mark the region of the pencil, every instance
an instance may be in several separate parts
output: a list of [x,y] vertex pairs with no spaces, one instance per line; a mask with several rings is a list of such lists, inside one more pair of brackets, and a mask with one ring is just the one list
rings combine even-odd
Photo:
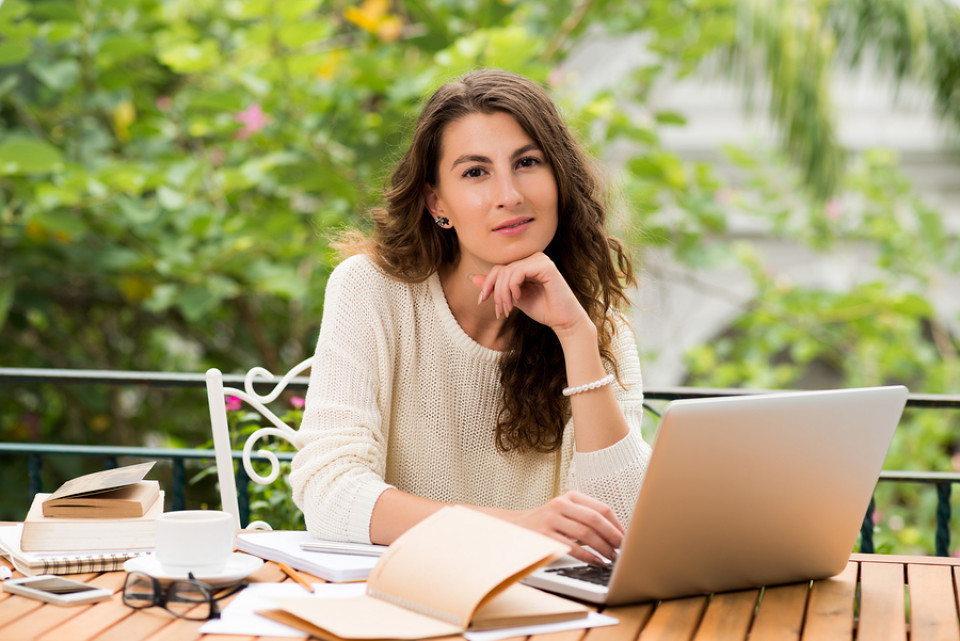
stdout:
[[285,563],[277,561],[277,564],[283,571],[287,575],[298,584],[305,588],[308,592],[313,593],[314,591],[312,586],[294,569]]

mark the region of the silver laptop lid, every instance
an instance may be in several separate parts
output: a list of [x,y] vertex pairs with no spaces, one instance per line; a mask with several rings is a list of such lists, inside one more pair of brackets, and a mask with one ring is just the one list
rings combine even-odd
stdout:
[[675,401],[664,412],[655,442],[654,451],[610,586],[607,604],[618,604],[798,581],[835,575],[843,569],[853,546],[908,394],[903,386],[806,392],[789,392],[737,397]]

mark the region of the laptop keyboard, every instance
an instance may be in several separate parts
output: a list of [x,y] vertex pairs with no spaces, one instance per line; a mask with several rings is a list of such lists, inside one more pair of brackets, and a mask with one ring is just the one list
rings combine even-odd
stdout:
[[612,573],[612,566],[579,565],[559,568],[550,568],[545,571],[556,573],[563,576],[585,581],[603,586],[608,586]]

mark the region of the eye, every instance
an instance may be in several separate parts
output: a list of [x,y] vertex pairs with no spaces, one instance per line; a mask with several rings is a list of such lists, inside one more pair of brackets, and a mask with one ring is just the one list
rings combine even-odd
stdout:
[[542,164],[542,160],[536,157],[531,156],[527,156],[522,158],[517,161],[517,168],[528,168],[536,166]]
[[483,175],[484,171],[481,167],[474,167],[467,170],[463,173],[463,177],[470,178],[477,178]]

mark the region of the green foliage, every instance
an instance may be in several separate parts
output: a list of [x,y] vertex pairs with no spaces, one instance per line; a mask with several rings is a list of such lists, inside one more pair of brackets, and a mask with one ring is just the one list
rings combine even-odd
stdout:
[[[768,221],[768,237],[809,249],[813,256],[857,252],[857,273],[839,275],[834,289],[806,284],[803,272],[777,272],[755,246],[744,241],[730,246],[724,262],[741,266],[757,292],[726,332],[688,353],[689,384],[710,387],[781,388],[805,387],[811,374],[844,387],[904,383],[914,392],[954,394],[960,385],[958,342],[932,304],[941,294],[943,277],[957,274],[960,245],[944,230],[940,214],[923,202],[897,168],[897,158],[887,151],[872,151],[854,159],[844,179],[842,194],[822,204],[799,196],[777,167],[777,157],[768,157],[764,163],[743,149],[731,149],[728,156],[742,168],[752,189],[731,196],[730,208]],[[936,490],[928,484],[880,483],[877,493],[877,543],[899,551],[934,553]],[[960,417],[948,410],[912,410],[905,413],[885,465],[887,469],[956,471],[954,455],[960,448]],[[960,518],[953,516],[953,526],[960,526]]]

